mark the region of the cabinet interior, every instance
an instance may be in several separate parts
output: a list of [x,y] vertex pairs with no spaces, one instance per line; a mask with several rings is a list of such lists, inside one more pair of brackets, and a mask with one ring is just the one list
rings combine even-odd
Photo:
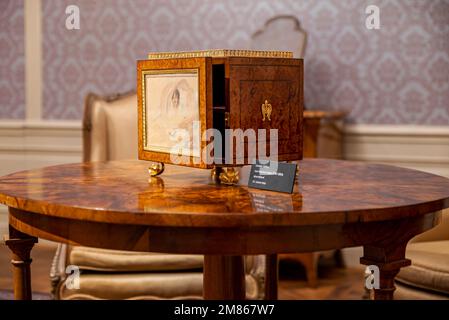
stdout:
[[[225,64],[212,64],[212,79],[213,113],[213,128],[219,131],[221,135],[222,139],[221,146],[217,144],[217,140],[215,140],[214,151],[215,149],[215,159],[222,158],[225,154],[224,153],[225,149],[224,145],[224,141],[226,125],[226,113],[229,112],[228,101],[228,82],[225,76]],[[220,148],[221,150],[222,157],[217,152]]]

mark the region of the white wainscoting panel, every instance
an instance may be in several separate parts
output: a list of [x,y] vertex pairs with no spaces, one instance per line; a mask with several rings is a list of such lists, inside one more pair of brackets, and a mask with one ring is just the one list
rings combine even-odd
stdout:
[[345,128],[344,141],[344,159],[377,162],[395,165],[424,171],[444,176],[449,177],[449,126],[442,127],[434,126],[421,126],[405,125],[401,126],[373,125],[347,125]]
[[[52,165],[77,162],[81,161],[82,150],[81,129],[81,122],[44,122],[38,121],[34,122],[26,121],[0,121],[0,176],[18,171],[42,167]],[[7,208],[0,205],[0,236],[7,234]]]
[[16,171],[42,167],[50,165],[74,162],[80,162],[82,153],[81,126],[81,122],[26,122],[0,121],[0,175],[4,175]]

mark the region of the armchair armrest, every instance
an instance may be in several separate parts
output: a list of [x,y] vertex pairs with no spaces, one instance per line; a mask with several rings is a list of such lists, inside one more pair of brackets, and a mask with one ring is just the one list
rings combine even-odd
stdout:
[[417,236],[410,241],[410,243],[415,242],[423,242],[434,241],[449,240],[449,210],[444,210],[442,216],[442,220],[440,224],[434,228],[427,231]]
[[59,291],[58,289],[61,284],[63,284],[66,277],[65,268],[66,268],[67,248],[67,244],[58,244],[54,258],[53,258],[50,270],[50,279],[52,288],[51,293],[53,298],[56,299]]

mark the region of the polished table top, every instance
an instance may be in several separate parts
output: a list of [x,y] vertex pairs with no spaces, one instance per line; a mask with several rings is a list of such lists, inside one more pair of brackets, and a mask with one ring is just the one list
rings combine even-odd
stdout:
[[[379,221],[425,214],[449,207],[449,179],[426,173],[392,166],[336,160],[308,159],[299,162],[299,176],[292,195],[248,188],[244,185],[230,186],[213,184],[210,178],[210,171],[168,165],[160,177],[150,179],[147,172],[148,162],[135,160],[61,165],[16,173],[0,178],[0,202],[17,209],[51,216],[110,223],[156,226],[222,227],[255,226],[292,226]],[[247,172],[242,172],[242,176],[247,178]]]
[[235,186],[215,185],[210,179],[210,171],[197,169],[169,166],[161,177],[148,179],[147,162],[127,161],[71,164],[21,172],[0,178],[0,202],[9,206],[9,238],[5,241],[12,253],[15,299],[31,299],[30,251],[37,237],[64,243],[102,248],[154,252],[204,254],[203,291],[205,299],[243,299],[245,295],[244,255],[265,254],[265,298],[277,299],[277,253],[307,252],[356,246],[363,246],[362,264],[379,266],[380,272],[380,288],[374,290],[374,299],[393,299],[394,279],[400,268],[411,264],[405,256],[406,245],[411,238],[437,225],[441,219],[441,210],[449,206],[449,179],[421,172],[391,166],[334,160],[311,159],[299,161],[299,176],[292,195],[247,188],[244,184],[248,177],[247,167],[242,173],[242,185]]

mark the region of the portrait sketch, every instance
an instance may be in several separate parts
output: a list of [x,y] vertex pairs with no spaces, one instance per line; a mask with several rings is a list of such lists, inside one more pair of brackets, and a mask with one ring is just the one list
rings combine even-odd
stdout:
[[194,122],[198,123],[200,117],[199,112],[199,102],[198,71],[195,69],[187,70],[158,71],[158,72],[145,74],[145,106],[146,128],[146,142],[145,149],[151,151],[171,153],[175,150],[177,155],[200,157],[200,152],[199,147],[201,142],[193,143],[194,138],[200,138],[198,134],[194,134]]

